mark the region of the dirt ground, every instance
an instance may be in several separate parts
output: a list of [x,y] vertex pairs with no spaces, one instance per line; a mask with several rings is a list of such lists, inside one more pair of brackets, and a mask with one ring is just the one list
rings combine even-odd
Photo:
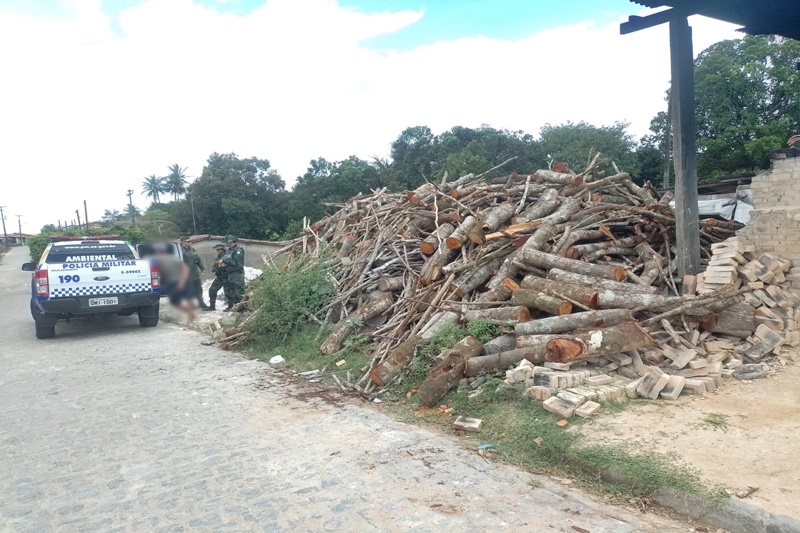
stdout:
[[596,442],[626,442],[641,449],[675,454],[689,465],[698,470],[707,482],[721,485],[736,492],[745,491],[750,487],[759,487],[747,500],[771,512],[800,518],[800,365],[795,364],[778,369],[767,378],[750,382],[726,380],[725,386],[715,392],[697,397],[683,397],[674,402],[663,401],[630,405],[623,412],[604,413],[591,424],[582,425],[581,431]]

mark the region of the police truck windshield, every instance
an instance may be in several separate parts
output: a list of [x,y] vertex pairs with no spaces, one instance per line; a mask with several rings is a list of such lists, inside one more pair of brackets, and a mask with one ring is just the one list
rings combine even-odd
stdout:
[[52,264],[77,263],[119,261],[136,259],[130,247],[124,244],[115,244],[99,243],[93,244],[54,245],[48,254],[45,263]]

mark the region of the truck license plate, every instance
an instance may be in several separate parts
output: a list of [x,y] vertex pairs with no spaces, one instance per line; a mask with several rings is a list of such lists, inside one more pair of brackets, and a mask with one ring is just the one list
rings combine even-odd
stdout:
[[118,297],[108,297],[106,298],[89,298],[89,306],[92,307],[103,306],[118,305]]

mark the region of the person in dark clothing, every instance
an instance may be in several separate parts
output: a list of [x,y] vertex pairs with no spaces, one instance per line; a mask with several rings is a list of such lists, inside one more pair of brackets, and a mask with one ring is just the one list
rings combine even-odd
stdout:
[[205,268],[203,263],[196,251],[191,245],[187,237],[182,237],[180,241],[184,263],[190,268],[190,277],[189,281],[194,295],[198,298],[200,307],[205,310],[208,306],[204,303],[202,284],[202,274]]
[[244,265],[244,250],[238,246],[238,239],[232,235],[226,235],[223,240],[227,248],[226,252],[218,263],[227,273],[227,280],[224,288],[228,305],[226,312],[242,300],[245,290]]
[[227,280],[227,274],[225,270],[219,266],[219,262],[225,254],[225,246],[222,244],[218,244],[214,246],[214,248],[218,255],[215,263],[212,269],[215,275],[215,277],[209,289],[209,305],[206,309],[212,311],[216,311],[216,306],[217,296],[220,289],[223,289]]

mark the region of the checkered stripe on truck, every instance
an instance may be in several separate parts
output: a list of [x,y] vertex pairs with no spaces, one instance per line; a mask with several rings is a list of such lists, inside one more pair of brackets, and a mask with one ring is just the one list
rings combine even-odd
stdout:
[[51,292],[51,298],[59,298],[79,296],[99,296],[112,295],[124,293],[151,292],[151,285],[147,282],[141,282],[137,283],[132,283],[112,285],[96,286],[77,286],[53,288]]

